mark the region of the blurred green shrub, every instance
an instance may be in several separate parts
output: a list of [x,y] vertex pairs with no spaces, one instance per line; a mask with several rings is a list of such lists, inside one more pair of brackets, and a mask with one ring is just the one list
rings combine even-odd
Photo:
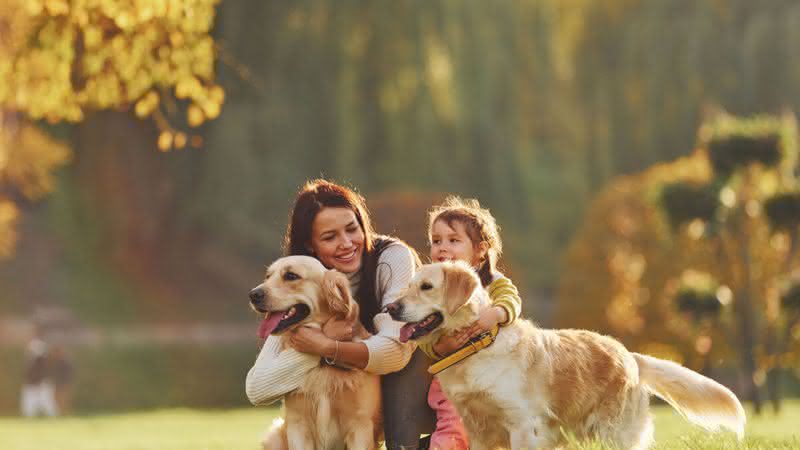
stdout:
[[[257,354],[258,348],[254,345],[223,345],[219,346],[175,345],[164,346],[146,345],[120,345],[73,349],[68,353],[74,366],[73,393],[73,407],[77,414],[169,407],[240,407],[249,405],[244,390],[245,377]],[[18,414],[18,398],[24,366],[24,356],[22,350],[0,347],[0,360],[6,369],[0,379],[0,415],[14,415]]]

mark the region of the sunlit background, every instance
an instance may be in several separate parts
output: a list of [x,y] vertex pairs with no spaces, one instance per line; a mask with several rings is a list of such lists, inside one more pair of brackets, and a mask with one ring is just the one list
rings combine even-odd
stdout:
[[723,381],[745,399],[778,406],[781,398],[798,394],[800,289],[791,274],[798,265],[797,127],[793,113],[800,108],[800,3],[793,0],[644,0],[408,1],[139,0],[135,1],[2,0],[0,16],[0,414],[16,416],[29,342],[37,336],[62,353],[72,368],[70,413],[92,413],[172,406],[245,407],[244,377],[258,350],[257,318],[248,307],[247,291],[261,280],[265,266],[279,254],[293,195],[305,180],[322,176],[356,187],[366,198],[380,232],[402,237],[426,257],[425,211],[449,192],[477,198],[497,217],[506,249],[500,265],[523,293],[523,315],[544,326],[583,327],[614,335],[635,350],[671,358]]

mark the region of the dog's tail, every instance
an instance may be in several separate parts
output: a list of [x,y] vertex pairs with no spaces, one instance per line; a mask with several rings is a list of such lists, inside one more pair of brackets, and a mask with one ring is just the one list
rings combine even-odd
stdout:
[[640,380],[654,394],[667,402],[689,421],[711,431],[724,427],[736,433],[740,440],[743,436],[746,419],[744,410],[738,399],[729,389],[714,381],[676,363],[640,354],[633,353],[639,368]]

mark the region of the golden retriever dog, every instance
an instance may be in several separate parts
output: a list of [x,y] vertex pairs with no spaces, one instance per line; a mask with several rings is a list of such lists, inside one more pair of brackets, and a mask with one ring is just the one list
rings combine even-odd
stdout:
[[[519,449],[542,449],[557,448],[565,443],[562,430],[580,439],[599,439],[620,449],[645,449],[653,442],[653,427],[649,409],[649,396],[653,394],[663,399],[690,421],[709,430],[725,427],[742,436],[745,419],[743,408],[732,392],[716,382],[675,363],[631,352],[615,339],[584,330],[548,330],[538,328],[528,321],[520,319],[500,330],[493,344],[438,374],[442,388],[463,419],[473,450],[504,448]],[[487,295],[473,269],[461,263],[438,263],[424,266],[413,278],[403,296],[387,308],[395,320],[406,322],[401,332],[401,340],[435,340],[442,334],[474,323],[482,306],[489,304]]]
[[[302,386],[284,398],[285,420],[274,425],[263,442],[264,448],[271,450],[343,449],[358,450],[375,449],[380,433],[380,392],[379,377],[359,370],[342,368],[322,364],[308,373]],[[288,256],[277,260],[267,269],[265,281],[250,292],[251,308],[266,315],[260,330],[261,335],[280,335],[299,326],[320,326],[333,317],[350,320],[354,327],[354,340],[366,338],[369,334],[360,324],[358,304],[351,298],[348,279],[341,273],[326,269],[317,259],[306,256]]]

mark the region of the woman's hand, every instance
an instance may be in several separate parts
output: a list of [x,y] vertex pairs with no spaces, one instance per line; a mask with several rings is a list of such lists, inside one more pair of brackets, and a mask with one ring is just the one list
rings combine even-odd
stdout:
[[352,322],[350,321],[331,318],[323,325],[322,330],[323,334],[329,338],[339,341],[352,341],[354,334],[354,328]]
[[321,329],[302,326],[292,331],[288,335],[290,346],[299,352],[312,354],[324,357],[331,357],[335,350],[336,341],[326,336]]

